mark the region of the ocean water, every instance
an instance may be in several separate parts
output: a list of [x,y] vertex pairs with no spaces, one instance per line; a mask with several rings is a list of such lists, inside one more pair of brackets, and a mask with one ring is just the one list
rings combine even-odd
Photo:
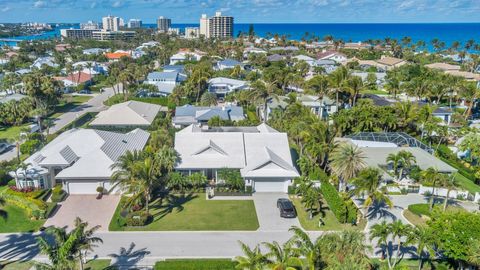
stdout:
[[[255,33],[259,36],[264,37],[269,33],[274,34],[285,35],[290,39],[299,40],[308,32],[311,38],[313,34],[321,39],[326,36],[330,35],[337,39],[341,39],[347,42],[351,41],[356,42],[361,41],[390,38],[399,40],[406,36],[410,37],[414,43],[419,40],[427,41],[427,46],[431,40],[436,38],[444,42],[448,48],[455,41],[465,44],[469,40],[474,40],[480,44],[480,23],[410,23],[388,24],[378,23],[374,24],[330,23],[322,23],[320,24],[253,24]],[[47,39],[59,37],[59,27],[55,30],[40,35],[32,36],[14,37],[18,40]],[[247,33],[249,29],[250,24],[234,24],[234,30],[235,36],[241,31]],[[173,24],[172,27],[180,28],[182,32],[185,27],[199,26],[197,24]],[[156,24],[145,24],[144,27],[155,28]],[[78,24],[73,27],[78,28]]]

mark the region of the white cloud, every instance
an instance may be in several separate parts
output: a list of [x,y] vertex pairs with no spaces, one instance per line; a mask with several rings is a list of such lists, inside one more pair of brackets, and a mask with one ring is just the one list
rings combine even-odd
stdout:
[[120,1],[117,1],[113,2],[111,6],[114,8],[118,8],[123,6],[123,3]]
[[6,6],[0,9],[1,12],[6,12],[10,10],[11,10],[11,8],[7,6]]
[[34,5],[33,3],[34,8],[43,8],[47,6],[47,3],[43,1],[39,1],[41,0],[34,2]]

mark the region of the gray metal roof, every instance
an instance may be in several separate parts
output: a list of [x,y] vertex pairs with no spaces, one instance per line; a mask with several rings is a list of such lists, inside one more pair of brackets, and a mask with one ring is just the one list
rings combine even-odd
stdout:
[[147,79],[147,80],[152,81],[177,81],[177,80],[179,73],[180,72],[152,72],[148,74]]
[[113,161],[115,161],[127,151],[141,150],[146,143],[149,137],[149,133],[140,129],[138,129],[133,132],[131,132],[124,134],[106,131],[96,130],[94,131],[106,142],[102,145],[101,150]]
[[177,107],[173,121],[175,123],[196,123],[199,121],[207,121],[213,117],[218,116],[224,120],[230,120],[234,121],[244,119],[243,108],[239,106],[212,107],[200,107],[189,105],[184,105],[186,106]]
[[344,137],[349,138],[355,140],[367,141],[382,142],[388,142],[393,143],[399,146],[418,147],[430,153],[433,153],[433,149],[432,149],[423,143],[407,134],[402,132],[360,132],[346,136]]

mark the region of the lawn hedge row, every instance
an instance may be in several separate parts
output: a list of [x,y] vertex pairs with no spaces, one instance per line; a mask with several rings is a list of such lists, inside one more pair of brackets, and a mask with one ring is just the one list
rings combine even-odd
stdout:
[[236,264],[234,261],[227,259],[180,259],[176,260],[169,260],[158,262],[155,265],[154,269],[157,270],[218,270],[231,270],[235,269]]
[[4,199],[7,203],[15,205],[23,209],[27,212],[28,216],[37,218],[45,218],[47,208],[47,204],[44,201],[24,196],[19,196],[18,194],[10,193],[7,191],[0,194],[0,197]]
[[52,202],[56,202],[56,203],[60,202],[64,200],[67,194],[66,193],[62,188],[62,185],[56,185],[53,189],[51,199]]
[[327,181],[321,182],[321,187],[320,189],[323,197],[326,201],[329,207],[336,217],[340,223],[351,223],[355,222],[356,218],[356,209],[353,211],[355,215],[349,213],[349,208],[347,204],[337,191],[334,186]]

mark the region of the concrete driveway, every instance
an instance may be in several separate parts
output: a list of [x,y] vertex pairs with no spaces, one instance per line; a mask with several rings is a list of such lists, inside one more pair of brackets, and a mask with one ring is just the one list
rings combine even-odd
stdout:
[[66,200],[62,202],[59,208],[53,216],[46,221],[45,226],[51,226],[62,227],[67,226],[69,229],[73,227],[74,218],[79,217],[84,221],[88,222],[89,226],[101,225],[99,231],[108,231],[109,224],[115,210],[120,200],[120,196],[116,195],[105,195],[99,200],[96,199],[96,195],[69,195]]
[[297,218],[281,218],[279,211],[276,204],[279,198],[288,198],[287,194],[283,193],[254,193],[253,198],[255,206],[260,227],[259,226],[259,231],[288,231],[291,226],[301,226]]

